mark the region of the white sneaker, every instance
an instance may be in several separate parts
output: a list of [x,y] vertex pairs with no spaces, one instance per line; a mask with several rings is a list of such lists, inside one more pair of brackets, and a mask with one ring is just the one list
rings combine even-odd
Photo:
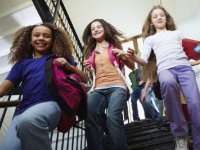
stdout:
[[175,150],[189,150],[188,145],[188,137],[175,137],[175,142],[176,146],[175,144]]

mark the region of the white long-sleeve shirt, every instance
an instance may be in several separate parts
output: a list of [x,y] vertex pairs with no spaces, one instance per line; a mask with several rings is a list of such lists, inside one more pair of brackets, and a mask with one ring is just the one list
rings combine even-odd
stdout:
[[165,31],[159,32],[153,35],[146,38],[144,42],[144,46],[141,52],[141,57],[147,62],[150,55],[152,49],[153,49],[156,56],[158,71],[157,70],[158,73],[163,70],[166,69],[181,65],[185,65],[190,66],[188,59],[184,51],[183,52],[182,41],[182,36],[181,32],[177,30],[173,31],[167,31],[169,30]]

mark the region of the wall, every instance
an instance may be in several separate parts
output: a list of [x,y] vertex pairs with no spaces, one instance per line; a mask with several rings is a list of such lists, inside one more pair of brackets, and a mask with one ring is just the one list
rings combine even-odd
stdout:
[[178,30],[179,28],[187,38],[191,38],[193,39],[200,40],[200,17],[199,0],[189,0],[191,1],[185,0],[176,0],[176,18]]
[[102,18],[106,20],[119,29],[124,33],[126,37],[132,37],[141,33],[141,29],[145,19],[149,11],[153,5],[161,3],[173,17],[178,28],[178,29],[182,30],[187,37],[196,39],[200,39],[200,28],[198,28],[200,25],[200,21],[199,4],[198,0],[151,0],[127,0],[123,1],[109,0],[110,1],[104,0],[99,1],[97,0],[87,0],[87,2],[80,0],[69,0],[64,2],[67,10],[80,39],[82,35],[84,29],[89,22],[96,18]]
[[80,39],[84,30],[84,29],[93,19],[100,18],[104,19],[109,22],[120,30],[124,33],[125,33],[125,36],[130,37],[140,34],[141,32],[142,25],[146,17],[148,12],[152,7],[153,5],[158,4],[158,0],[127,0],[123,1],[109,0],[110,1],[104,0],[87,0],[87,4],[85,1],[79,0],[69,0],[64,2],[67,10],[69,14],[73,24],[77,32]]

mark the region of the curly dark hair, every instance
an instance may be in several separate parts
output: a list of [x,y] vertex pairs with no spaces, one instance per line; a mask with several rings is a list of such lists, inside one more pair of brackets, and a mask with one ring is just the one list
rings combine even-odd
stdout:
[[84,56],[87,58],[92,50],[94,50],[96,45],[96,41],[92,36],[91,29],[91,25],[92,23],[97,21],[101,23],[105,31],[105,40],[110,43],[114,45],[117,48],[122,49],[122,46],[120,41],[119,38],[125,39],[122,32],[116,29],[114,26],[102,19],[96,19],[92,21],[86,26],[86,27],[83,33],[82,39],[84,44]]
[[13,64],[14,63],[18,62],[26,58],[32,58],[33,56],[34,50],[31,44],[31,38],[32,30],[36,27],[40,26],[44,26],[50,29],[52,33],[52,45],[50,51],[49,49],[49,53],[53,53],[54,54],[58,57],[73,58],[72,54],[74,50],[74,46],[72,42],[71,38],[68,32],[52,24],[48,23],[41,23],[43,24],[36,25],[32,25],[24,27],[20,29],[15,33],[13,43],[10,49],[9,60],[9,62]]

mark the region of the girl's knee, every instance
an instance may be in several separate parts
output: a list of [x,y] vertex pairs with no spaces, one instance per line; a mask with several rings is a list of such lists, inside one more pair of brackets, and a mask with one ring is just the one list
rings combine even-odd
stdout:
[[116,116],[112,115],[108,115],[107,118],[107,124],[112,126],[113,125],[117,125],[122,123],[123,121],[123,119],[119,116],[121,115],[114,115]]
[[19,121],[16,126],[17,131],[28,132],[32,130],[38,129],[42,127],[46,127],[48,126],[48,122],[47,118],[44,118],[32,115],[33,116],[29,116],[23,115],[25,116],[21,116],[21,119],[20,117]]
[[25,131],[28,130],[32,128],[33,125],[34,127],[34,121],[31,119],[27,117],[22,117],[24,118],[20,118],[19,122],[17,124],[16,128],[17,130],[21,130]]

